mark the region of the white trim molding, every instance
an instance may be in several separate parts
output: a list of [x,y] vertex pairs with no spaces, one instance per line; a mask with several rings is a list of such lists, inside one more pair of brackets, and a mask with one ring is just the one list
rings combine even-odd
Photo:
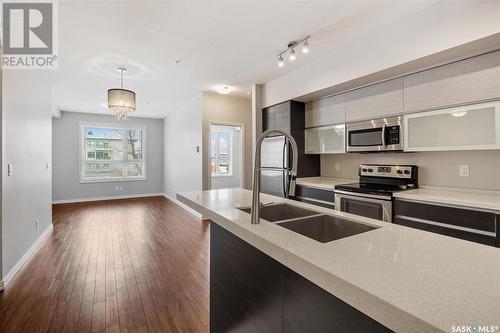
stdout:
[[53,199],[52,204],[76,203],[86,202],[99,201],[113,200],[122,199],[127,199],[147,197],[164,196],[164,193],[146,193],[144,194],[132,194],[128,195],[108,196],[99,197],[79,198],[72,199],[54,200]]
[[203,220],[203,216],[201,214],[175,198],[168,196],[170,195],[164,194],[165,198],[166,198],[170,200],[179,206],[184,209],[196,218],[200,220]]
[[0,283],[0,290],[7,288],[10,283],[14,278],[15,276],[32,255],[36,253],[46,238],[52,232],[53,228],[53,224],[51,223],[47,228],[40,236],[32,245],[23,256],[10,271],[4,278]]

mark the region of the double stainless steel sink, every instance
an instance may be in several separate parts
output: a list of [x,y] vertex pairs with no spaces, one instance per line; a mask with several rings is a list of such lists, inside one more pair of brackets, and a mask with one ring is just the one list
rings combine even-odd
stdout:
[[[335,216],[323,214],[296,206],[285,203],[277,203],[264,206],[260,208],[260,212],[261,218],[267,221],[275,223],[280,226],[322,243],[326,243],[335,240],[355,235],[376,229],[375,227],[348,220]],[[251,207],[237,208],[249,214],[250,214]]]

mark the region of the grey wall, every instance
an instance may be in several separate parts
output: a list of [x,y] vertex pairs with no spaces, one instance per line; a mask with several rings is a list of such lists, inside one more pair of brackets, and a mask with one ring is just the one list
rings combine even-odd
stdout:
[[211,121],[220,124],[226,123],[231,124],[243,124],[245,137],[244,141],[245,151],[245,182],[244,187],[248,189],[252,187],[252,101],[251,99],[234,96],[223,95],[206,91],[203,95],[203,185],[203,189],[208,189],[210,185],[210,176],[208,167],[209,159],[209,125]]
[[[202,138],[202,101],[201,94],[188,103],[182,108],[173,112],[165,118],[164,123],[164,191],[170,199],[175,199],[176,192],[191,191],[198,191],[202,189],[202,154],[201,150]],[[200,147],[199,153],[195,148]]]
[[[52,132],[53,139],[52,143],[53,153],[53,201],[68,200],[117,196],[163,193],[163,120],[157,119],[135,118],[129,118],[125,121],[132,125],[147,125],[147,135],[146,139],[147,179],[143,181],[129,181],[94,183],[80,183],[79,174],[80,167],[79,162],[79,125],[80,121],[106,124],[121,123],[113,116],[67,112],[61,112],[61,118],[54,118]],[[123,187],[121,191],[117,186]]]
[[[491,150],[487,151],[461,151],[431,152],[384,154],[379,153],[373,154],[355,154],[321,155],[321,175],[326,177],[347,178],[357,179],[358,164],[367,163],[400,164],[414,164],[419,166],[419,183],[422,185],[490,190],[500,190],[500,177],[498,173],[500,169],[500,150]],[[459,176],[459,164],[470,164],[470,177],[464,177]],[[335,163],[340,163],[341,171],[335,171]]]
[[[51,162],[51,153],[52,149],[51,140],[52,135],[51,130],[52,123],[51,116],[51,90],[50,86],[52,71],[36,70],[9,70],[3,73],[3,109],[2,116],[3,136],[2,152],[3,156],[2,177],[2,279],[6,276],[34,243],[51,224],[52,216],[51,202],[52,172],[46,169],[46,164]],[[7,177],[7,163],[11,163],[14,168],[13,176]],[[39,219],[38,229],[35,228],[35,219]]]

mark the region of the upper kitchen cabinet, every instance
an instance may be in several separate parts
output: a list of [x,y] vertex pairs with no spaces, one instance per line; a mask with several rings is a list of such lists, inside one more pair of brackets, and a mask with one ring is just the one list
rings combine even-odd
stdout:
[[296,103],[300,103],[293,101],[289,101],[283,103],[266,108],[263,111],[263,131],[270,129],[279,129],[287,132],[291,132],[292,108],[297,108]]
[[305,127],[307,128],[340,124],[345,123],[345,95],[338,95],[306,103],[305,108]]
[[305,154],[330,154],[345,153],[345,124],[336,125],[312,128],[305,129]]
[[445,65],[410,75],[404,78],[404,109],[406,113],[410,113],[446,107],[456,106],[475,103],[500,98],[500,51],[494,52]]
[[290,133],[295,140],[299,151],[298,162],[298,177],[311,177],[320,175],[320,159],[319,155],[305,155],[305,105],[303,102],[293,101],[288,101],[276,105],[265,108],[262,111],[262,130],[265,131],[271,129],[279,129],[284,131]]
[[405,151],[428,151],[461,150],[500,149],[500,102],[491,102],[459,107],[437,110],[405,115],[406,126]]
[[403,114],[403,78],[398,78],[349,92],[346,96],[346,118],[347,122],[379,118],[387,116]]

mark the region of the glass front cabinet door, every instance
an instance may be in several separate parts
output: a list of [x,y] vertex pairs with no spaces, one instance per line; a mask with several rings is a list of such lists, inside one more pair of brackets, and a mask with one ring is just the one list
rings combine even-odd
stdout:
[[448,150],[470,150],[493,149],[500,149],[500,102],[485,103],[453,108],[432,111],[414,114],[405,115],[406,128],[405,147],[405,151],[425,151]]
[[305,129],[305,154],[326,154],[345,153],[345,124],[336,125],[321,127],[311,128]]

